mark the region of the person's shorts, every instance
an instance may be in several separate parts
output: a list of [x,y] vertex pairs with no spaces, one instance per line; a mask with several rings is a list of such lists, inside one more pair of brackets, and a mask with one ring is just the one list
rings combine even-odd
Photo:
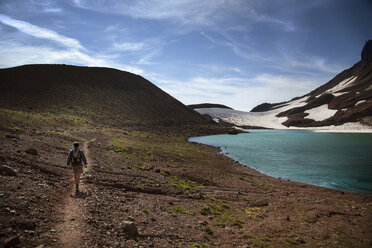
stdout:
[[80,173],[80,174],[83,173],[83,165],[80,165],[76,166],[72,166],[73,173],[75,174]]

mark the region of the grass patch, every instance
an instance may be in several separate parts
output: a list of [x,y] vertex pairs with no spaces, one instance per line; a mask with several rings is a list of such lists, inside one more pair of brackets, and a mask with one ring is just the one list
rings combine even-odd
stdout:
[[178,177],[174,176],[172,177],[172,181],[169,181],[169,185],[170,184],[176,187],[178,187],[177,188],[189,193],[193,193],[196,191],[196,187],[200,185],[196,182],[189,180],[183,180]]
[[146,214],[150,214],[150,211],[147,209],[142,209],[141,211]]
[[208,234],[208,235],[213,236],[213,231],[208,227],[203,230]]
[[182,207],[178,206],[177,207],[173,207],[172,210],[172,214],[173,212],[176,216],[178,213],[182,214],[193,215],[196,213],[194,211],[188,210]]
[[211,215],[212,213],[209,207],[204,207],[200,210],[200,214],[203,215]]
[[140,191],[144,190],[144,186],[140,185],[136,185],[135,188],[138,190],[142,190]]
[[253,219],[254,219],[258,216],[260,216],[267,212],[271,211],[270,210],[266,208],[260,207],[253,207],[246,209],[245,212],[248,216],[248,218]]
[[[73,127],[77,126],[82,127],[93,126],[93,122],[89,119],[84,117],[71,114],[54,114],[47,112],[42,113],[28,112],[23,111],[0,108],[0,117],[3,119],[8,119],[9,122],[14,123],[18,123],[18,124],[22,123],[28,126],[32,127],[45,128],[65,126],[68,127]],[[15,126],[17,124],[12,124]]]
[[15,124],[10,124],[9,126],[9,130],[17,132],[15,131],[20,131],[23,129],[19,127],[14,125]]
[[210,246],[206,244],[202,243],[202,244],[197,243],[193,243],[189,248],[209,248]]

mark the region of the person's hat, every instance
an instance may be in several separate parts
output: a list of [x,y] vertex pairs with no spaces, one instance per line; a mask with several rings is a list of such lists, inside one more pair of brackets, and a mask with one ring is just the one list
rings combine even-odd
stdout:
[[79,145],[79,143],[78,142],[74,142],[73,146],[74,144],[74,147],[78,147]]

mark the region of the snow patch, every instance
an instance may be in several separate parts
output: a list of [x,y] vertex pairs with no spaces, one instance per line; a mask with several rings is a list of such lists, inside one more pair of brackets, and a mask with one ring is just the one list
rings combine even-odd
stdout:
[[355,106],[360,104],[366,102],[366,100],[360,100],[362,101],[358,101],[355,105]]
[[372,128],[368,126],[362,124],[358,122],[350,122],[342,125],[336,126],[334,125],[321,127],[305,128],[303,129],[312,130],[316,132],[323,132],[342,133],[372,133]]
[[342,81],[338,84],[332,88],[324,92],[326,93],[330,93],[332,94],[342,90],[348,87],[352,84],[354,83],[357,78],[356,76],[352,76],[352,77],[346,79]]
[[318,107],[307,110],[303,113],[308,113],[309,115],[305,117],[308,119],[312,119],[316,121],[322,121],[331,117],[335,115],[334,114],[339,110],[334,110],[328,109],[328,104],[325,104]]
[[350,93],[348,92],[336,92],[338,93],[334,93],[332,94],[336,97],[343,95],[347,93]]

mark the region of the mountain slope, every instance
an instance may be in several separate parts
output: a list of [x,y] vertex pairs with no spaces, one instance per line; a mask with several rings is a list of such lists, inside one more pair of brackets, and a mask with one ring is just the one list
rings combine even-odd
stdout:
[[229,107],[221,104],[205,103],[201,103],[203,104],[197,104],[187,105],[188,107],[192,109],[209,108],[218,108],[233,109]]
[[35,110],[58,114],[63,113],[78,115],[90,121],[118,125],[194,125],[206,123],[206,119],[196,112],[190,109],[145,79],[140,76],[110,68],[99,68],[62,65],[28,65],[12,68],[0,69],[0,107],[31,111]]
[[341,126],[365,128],[363,125],[372,126],[372,41],[368,40],[362,51],[362,60],[352,67],[342,72],[325,84],[302,97],[298,97],[287,102],[275,104],[262,104],[252,109],[252,112],[246,112],[216,108],[204,109],[195,109],[202,114],[209,114],[213,119],[217,118],[241,126],[258,126],[268,128],[309,127]]

